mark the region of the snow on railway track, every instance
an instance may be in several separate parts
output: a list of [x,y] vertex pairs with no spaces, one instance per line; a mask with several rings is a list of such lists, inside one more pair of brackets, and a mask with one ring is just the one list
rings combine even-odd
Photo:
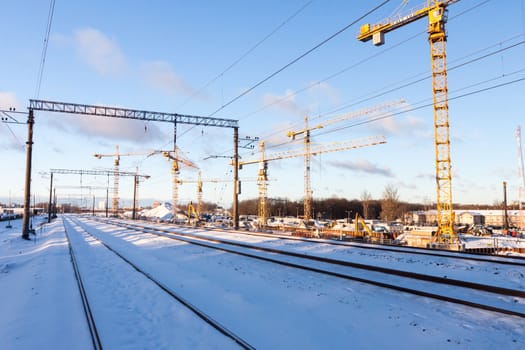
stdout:
[[[103,345],[108,348],[132,348],[145,343],[152,348],[205,348],[211,337],[218,348],[233,348],[237,344],[240,348],[253,349],[253,347],[157,280],[151,275],[76,224],[74,220],[68,218],[63,221],[66,234],[70,243],[70,250],[80,288],[95,349],[102,349]],[[192,336],[196,334],[203,335],[198,337]],[[222,333],[222,337],[214,333]],[[138,342],[137,337],[141,338]]]
[[[136,224],[118,222],[114,224],[138,231],[160,235],[211,248],[284,265],[365,283],[444,301],[525,318],[525,292],[522,288],[514,289],[501,287],[496,285],[477,282],[473,282],[420,273],[341,260],[318,255],[311,253],[306,254],[290,250],[271,248],[224,239],[202,235],[193,235],[187,232],[179,232]],[[489,261],[484,264],[498,264]]]
[[[491,348],[504,346],[511,350],[525,347],[525,318],[487,311],[414,295],[330,275],[266,261],[169,238],[164,234],[154,235],[139,230],[87,218],[81,218],[78,222],[82,227],[131,260],[139,262],[143,269],[152,273],[185,298],[209,313],[213,317],[257,348],[321,348],[344,349],[352,344],[360,348],[403,347],[408,349],[426,347],[446,347],[454,344],[464,348]],[[270,255],[274,258],[281,255],[259,251],[254,254]],[[210,244],[226,248],[225,244],[214,242]],[[193,240],[210,245],[201,238]],[[296,263],[298,258],[286,257]]]

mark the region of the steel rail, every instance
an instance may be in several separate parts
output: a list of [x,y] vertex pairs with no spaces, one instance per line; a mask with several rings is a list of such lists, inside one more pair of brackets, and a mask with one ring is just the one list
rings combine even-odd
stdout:
[[[474,302],[467,300],[419,290],[365,278],[353,276],[323,269],[289,262],[218,246],[207,244],[201,241],[206,241],[235,246],[245,249],[259,250],[268,253],[283,255],[325,263],[376,272],[406,278],[440,284],[448,285],[501,295],[525,298],[525,291],[511,289],[433,276],[420,274],[406,271],[383,268],[371,265],[359,264],[327,258],[283,251],[270,248],[257,247],[245,244],[199,236],[199,237],[183,233],[175,232],[164,229],[144,227],[105,220],[99,220],[109,224],[133,230],[173,239],[200,246],[214,249],[295,268],[360,282],[407,293],[485,310],[525,318],[525,313],[484,304]],[[194,241],[199,239],[201,242]]]
[[95,350],[101,350],[103,349],[101,341],[96,325],[94,318],[87,296],[79,269],[75,254],[74,253],[66,225],[63,219],[63,224],[65,235],[67,239],[71,260],[80,294],[82,301],[83,308],[86,318],[92,341],[93,346]]
[[200,318],[217,330],[234,341],[245,349],[255,349],[254,347],[213,318],[205,313],[197,307],[187,300],[156,279],[149,273],[143,270],[123,255],[92,234],[78,221],[68,218],[68,219],[72,221],[90,236],[131,266],[138,272],[145,276],[148,279],[169,295],[196,314]]
[[[260,237],[266,237],[284,240],[292,240],[306,242],[314,242],[338,246],[351,247],[357,247],[369,250],[377,250],[400,253],[406,253],[427,256],[433,256],[447,258],[493,263],[505,265],[525,266],[525,257],[513,256],[506,256],[490,255],[490,258],[483,258],[486,254],[475,253],[471,252],[452,252],[448,250],[436,249],[432,249],[424,252],[422,248],[405,246],[385,245],[368,243],[336,241],[334,240],[318,238],[305,238],[298,236],[292,236],[264,233],[235,230],[227,232],[238,234]],[[205,230],[221,232],[221,229],[215,228],[210,228],[206,227]]]

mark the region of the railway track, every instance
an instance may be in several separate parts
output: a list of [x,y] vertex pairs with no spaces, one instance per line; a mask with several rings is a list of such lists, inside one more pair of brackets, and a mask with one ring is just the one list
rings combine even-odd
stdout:
[[63,221],[64,228],[68,242],[70,255],[73,266],[83,305],[84,311],[90,332],[94,349],[103,349],[101,338],[90,301],[89,291],[85,287],[84,279],[81,274],[78,262],[73,245],[70,238],[71,232],[72,231],[88,236],[118,257],[122,262],[132,267],[135,271],[143,276],[159,288],[168,295],[188,309],[206,323],[225,336],[229,338],[243,349],[254,349],[254,347],[199,308],[164,284],[154,276],[144,270],[139,266],[101,240],[91,234],[85,229],[80,226],[77,219],[68,218],[64,218]]
[[[477,253],[452,251],[448,250],[432,249],[424,249],[416,247],[384,245],[357,242],[333,240],[329,239],[307,238],[296,236],[274,234],[245,231],[239,231],[227,230],[227,234],[234,234],[242,236],[265,237],[280,240],[284,240],[298,242],[306,242],[310,243],[315,242],[338,247],[352,247],[370,251],[388,252],[397,253],[406,253],[423,256],[429,256],[456,259],[470,261],[487,262],[505,265],[511,265],[525,267],[525,257],[514,256],[486,255]],[[137,224],[133,222],[109,219],[111,223],[118,222],[122,222],[129,226],[144,227],[151,227],[151,223],[145,224]],[[206,231],[222,234],[226,231],[216,228],[205,228]],[[107,220],[105,219],[97,218],[97,220]]]
[[[272,248],[257,246],[214,237],[197,236],[164,228],[112,220],[99,220],[103,222],[137,232],[165,237],[208,248],[215,249],[286,266],[310,271],[339,278],[356,281],[411,294],[504,314],[525,318],[525,291],[521,289],[504,288],[497,286],[417,273],[365,264],[361,264],[314,255],[307,255],[300,253]],[[498,263],[486,259],[485,263]],[[518,261],[511,264],[519,264]]]

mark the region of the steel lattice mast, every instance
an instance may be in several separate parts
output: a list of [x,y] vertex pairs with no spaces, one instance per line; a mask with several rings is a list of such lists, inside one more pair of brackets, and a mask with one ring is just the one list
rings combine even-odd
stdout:
[[428,29],[431,59],[433,103],[435,158],[437,197],[437,215],[438,229],[434,241],[438,243],[458,243],[454,228],[454,215],[452,203],[452,192],[449,124],[446,56],[446,39],[445,24],[447,20],[447,6],[460,0],[429,0],[425,6],[415,9],[404,15],[399,14],[374,25],[366,24],[361,27],[357,39],[361,41],[373,40],[374,45],[384,45],[384,34],[422,18],[428,17]]
[[267,195],[268,179],[267,172],[268,164],[265,158],[265,142],[261,141],[259,144],[260,158],[258,177],[257,181],[258,187],[259,196],[258,213],[259,227],[263,228],[266,227],[268,218],[267,206]]

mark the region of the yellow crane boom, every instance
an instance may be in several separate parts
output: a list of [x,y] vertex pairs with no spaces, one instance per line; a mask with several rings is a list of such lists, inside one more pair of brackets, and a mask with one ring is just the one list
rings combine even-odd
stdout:
[[431,51],[432,87],[433,95],[434,133],[436,178],[437,190],[437,217],[438,229],[434,241],[438,243],[457,243],[457,238],[454,228],[454,214],[452,206],[452,197],[450,147],[448,106],[448,96],[446,58],[446,39],[445,24],[447,20],[447,6],[460,0],[428,0],[426,4],[409,12],[405,15],[400,15],[393,17],[374,25],[366,24],[360,27],[360,32],[356,38],[361,41],[373,40],[374,45],[382,45],[384,41],[384,34],[424,17],[428,17],[428,32]]
[[176,219],[178,200],[178,191],[180,180],[179,182],[178,176],[180,172],[179,162],[187,166],[192,168],[199,169],[199,167],[193,162],[180,156],[178,153],[178,148],[174,151],[155,151],[155,154],[161,154],[167,159],[172,161],[172,170],[171,168],[172,176],[172,211],[173,219]]
[[[110,154],[106,154],[96,153],[93,156],[101,160],[104,157],[114,157],[114,179],[113,190],[112,207],[113,215],[116,216],[118,215],[119,199],[119,173],[120,157],[125,156],[144,156],[142,155],[150,156],[154,151],[133,152],[127,153],[120,153],[118,144],[115,147],[115,153]],[[138,203],[135,203],[136,206]]]
[[121,153],[119,151],[119,146],[116,144],[116,151],[112,154],[107,154],[95,153],[94,157],[100,159],[104,157],[115,157],[114,164],[115,171],[114,184],[114,191],[112,203],[114,214],[116,215],[118,208],[118,204],[119,200],[118,195],[118,185],[119,183],[118,176],[120,157],[125,156],[146,156],[148,157],[159,154],[172,161],[172,202],[173,217],[176,218],[176,208],[178,200],[178,185],[180,182],[178,179],[178,175],[180,171],[179,163],[197,169],[199,168],[195,163],[178,155],[178,151],[156,150],[143,151],[139,152]]
[[[258,180],[259,190],[259,214],[263,216],[258,218],[261,226],[265,226],[267,217],[266,212],[266,206],[267,202],[266,198],[268,181],[267,172],[267,165],[268,161],[272,161],[300,157],[304,157],[307,153],[309,156],[327,153],[336,152],[386,143],[384,136],[376,136],[362,139],[324,144],[319,145],[312,148],[306,153],[301,151],[292,151],[275,153],[264,157],[265,145],[264,141],[261,141],[259,146],[261,154],[260,159],[244,160],[239,162],[239,166],[258,163],[260,164]],[[309,219],[310,209],[306,200],[305,201],[305,220]]]
[[288,132],[287,136],[295,140],[296,136],[304,134],[303,140],[304,142],[304,191],[304,217],[307,222],[312,218],[311,207],[312,209],[312,199],[313,193],[311,188],[310,171],[310,158],[312,154],[311,147],[310,133],[316,129],[320,129],[333,124],[356,118],[361,116],[368,115],[399,105],[405,101],[401,99],[401,100],[391,102],[387,102],[373,107],[347,113],[322,122],[323,123],[313,127],[308,126],[309,119],[307,115],[304,119],[304,128],[301,130]]
[[[385,144],[386,140],[384,136],[374,136],[360,139],[338,142],[333,142],[325,144],[321,144],[313,147],[310,150],[310,154],[316,156],[314,155],[325,153],[341,151],[357,148],[365,147],[374,145]],[[300,150],[295,151],[276,152],[265,157],[265,161],[271,161],[304,156],[304,152]],[[239,161],[239,165],[244,165],[260,163],[262,159],[254,159],[250,160]]]

